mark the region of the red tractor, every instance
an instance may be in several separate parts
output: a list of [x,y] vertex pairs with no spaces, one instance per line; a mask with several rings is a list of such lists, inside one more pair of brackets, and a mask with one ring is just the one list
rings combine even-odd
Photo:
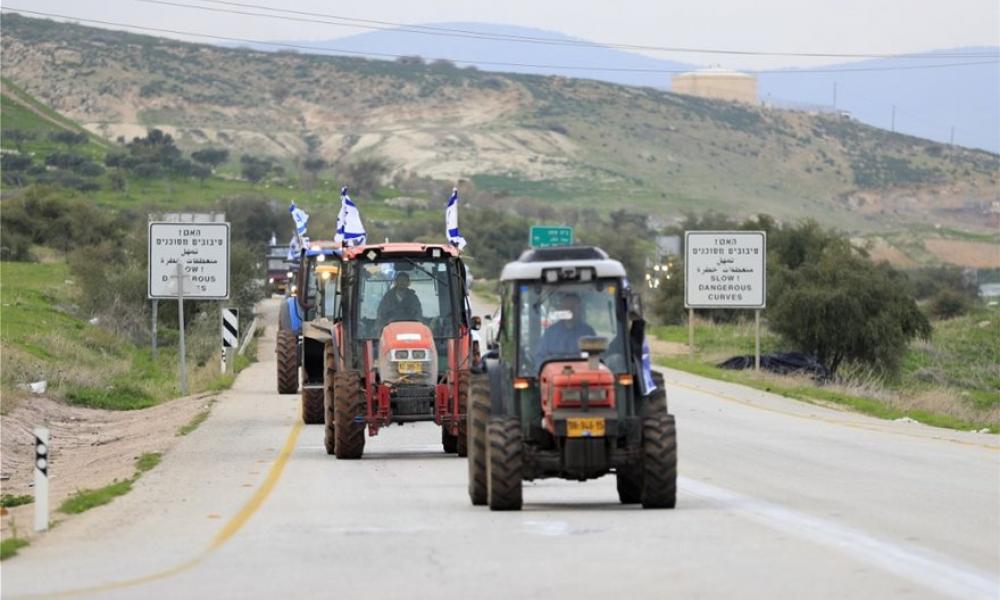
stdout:
[[641,503],[644,508],[673,508],[676,500],[677,446],[674,417],[668,413],[662,377],[653,373],[644,355],[644,323],[638,296],[629,289],[623,265],[595,247],[559,247],[528,250],[515,262],[505,265],[501,275],[502,318],[497,333],[497,347],[486,359],[486,375],[473,375],[469,414],[469,492],[473,505],[488,504],[492,510],[519,510],[522,505],[522,481],[551,477],[583,481],[614,472],[621,503]]
[[466,456],[466,400],[472,363],[471,344],[473,323],[466,304],[466,273],[457,250],[450,246],[414,243],[391,243],[345,248],[339,258],[339,276],[331,297],[321,297],[323,317],[303,328],[303,379],[311,380],[323,372],[327,452],[343,459],[361,458],[365,444],[365,430],[372,437],[390,423],[432,421],[441,426],[444,451]]

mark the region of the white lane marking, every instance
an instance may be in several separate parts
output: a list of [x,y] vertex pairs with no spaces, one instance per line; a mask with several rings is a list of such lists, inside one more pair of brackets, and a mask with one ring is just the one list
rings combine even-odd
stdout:
[[818,543],[834,547],[847,554],[914,582],[928,586],[948,595],[960,598],[996,598],[1000,589],[1000,579],[974,567],[958,564],[950,558],[916,546],[903,546],[876,538],[860,530],[841,525],[777,505],[684,477],[678,477],[679,486],[685,491],[751,517],[769,526]]

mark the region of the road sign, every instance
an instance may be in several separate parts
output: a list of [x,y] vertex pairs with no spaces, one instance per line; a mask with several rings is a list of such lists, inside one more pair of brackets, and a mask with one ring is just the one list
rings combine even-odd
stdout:
[[229,248],[230,228],[229,223],[204,223],[150,222],[148,240],[148,298],[153,299],[176,299],[178,294],[177,265],[181,263],[184,280],[183,285],[184,297],[192,299],[227,299],[229,295]]
[[686,231],[685,236],[685,308],[700,308],[763,309],[766,304],[766,233],[762,231]]
[[574,231],[572,227],[566,226],[540,226],[536,225],[530,227],[530,247],[537,248],[570,245],[574,243]]
[[239,308],[223,308],[222,313],[222,344],[223,348],[235,348],[238,343],[238,330]]

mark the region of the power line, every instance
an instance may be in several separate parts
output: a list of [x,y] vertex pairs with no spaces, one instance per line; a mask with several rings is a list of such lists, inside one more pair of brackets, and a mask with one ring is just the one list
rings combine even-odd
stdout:
[[[660,46],[578,40],[516,34],[495,33],[448,27],[408,24],[398,22],[350,17],[332,14],[274,8],[264,5],[222,0],[199,0],[204,3],[245,8],[261,9],[279,14],[265,14],[208,7],[164,0],[134,0],[140,2],[236,14],[366,29],[500,41],[508,41],[539,44],[681,53],[820,58],[890,58],[923,59],[968,58],[1000,58],[999,53],[914,53],[910,54],[805,52],[738,50],[706,48]],[[313,18],[288,17],[282,15],[294,15]],[[314,17],[333,20],[318,20]]]
[[[0,11],[19,13],[70,20],[79,22],[129,28],[138,30],[208,39],[222,41],[312,52],[322,52],[332,54],[345,54],[368,57],[401,59],[410,57],[409,55],[363,51],[275,42],[145,26],[23,9],[15,7],[0,6]],[[442,60],[458,64],[477,66],[532,68],[538,69],[673,74],[690,72],[690,70],[645,68],[613,67],[593,65],[560,65],[459,59],[443,57],[427,57],[432,61]],[[998,60],[895,67],[866,67],[825,69],[765,70],[754,70],[745,72],[756,74],[790,74],[794,75],[828,73],[894,71],[948,68],[993,64],[1000,64]]]

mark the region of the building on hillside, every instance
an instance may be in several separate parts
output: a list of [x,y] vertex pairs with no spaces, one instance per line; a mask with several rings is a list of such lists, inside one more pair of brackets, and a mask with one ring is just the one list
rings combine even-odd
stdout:
[[673,78],[671,84],[671,92],[708,98],[742,102],[752,104],[758,104],[757,78],[751,75],[718,68],[710,68],[682,74]]

